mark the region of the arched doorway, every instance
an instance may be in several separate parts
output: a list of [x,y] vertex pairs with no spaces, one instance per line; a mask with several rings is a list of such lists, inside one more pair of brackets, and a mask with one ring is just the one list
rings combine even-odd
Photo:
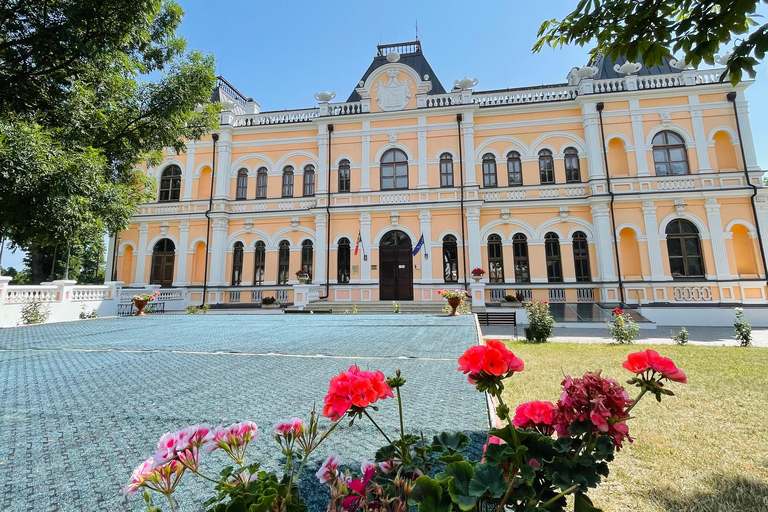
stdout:
[[175,252],[175,245],[171,240],[166,238],[159,241],[154,246],[152,258],[152,270],[150,284],[158,284],[162,287],[172,287],[174,270]]
[[384,235],[379,245],[379,278],[380,300],[413,300],[413,264],[412,243],[407,234],[399,230],[393,230]]

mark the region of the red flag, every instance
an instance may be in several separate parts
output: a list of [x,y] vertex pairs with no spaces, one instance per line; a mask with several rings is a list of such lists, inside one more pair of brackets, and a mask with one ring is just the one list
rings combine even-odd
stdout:
[[354,255],[357,256],[358,254],[360,244],[362,240],[361,237],[360,231],[359,230],[358,237],[356,243]]

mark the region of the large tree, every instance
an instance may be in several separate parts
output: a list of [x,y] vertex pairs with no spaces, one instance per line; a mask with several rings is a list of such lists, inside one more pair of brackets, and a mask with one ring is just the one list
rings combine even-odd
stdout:
[[741,80],[745,71],[751,77],[755,76],[754,66],[763,60],[768,49],[768,23],[759,25],[754,14],[759,4],[768,4],[767,0],[581,0],[573,11],[561,20],[554,19],[543,22],[538,33],[539,39],[533,48],[536,53],[545,45],[556,47],[572,43],[591,46],[592,56],[600,52],[614,59],[621,55],[634,62],[641,56],[645,66],[660,64],[663,57],[684,56],[685,62],[695,67],[702,62],[712,65],[723,46],[733,45],[721,80],[728,78],[735,84]]
[[11,0],[0,4],[0,198],[0,237],[7,237],[17,246],[31,249],[30,267],[36,282],[45,272],[42,256],[56,246],[87,246],[94,239],[127,226],[137,204],[146,201],[153,192],[154,182],[135,170],[138,164],[156,164],[164,147],[184,151],[184,139],[196,139],[216,127],[217,107],[209,102],[215,83],[213,57],[187,51],[184,40],[176,34],[184,12],[172,0]]

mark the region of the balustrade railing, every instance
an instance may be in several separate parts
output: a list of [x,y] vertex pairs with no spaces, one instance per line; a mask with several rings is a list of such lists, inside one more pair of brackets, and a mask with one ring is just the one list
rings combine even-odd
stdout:
[[424,101],[424,107],[429,108],[458,105],[462,104],[461,98],[460,94],[452,93],[453,94],[449,94],[433,95],[427,95]]
[[109,298],[109,287],[105,285],[95,285],[91,286],[85,285],[73,286],[72,299],[74,301],[90,301],[103,300]]
[[238,116],[233,123],[235,127],[259,126],[264,125],[287,124],[308,122],[320,116],[319,109],[309,109],[274,112],[265,112],[258,114],[250,114]]
[[574,86],[556,86],[558,87],[544,88],[512,89],[509,90],[473,93],[471,102],[482,107],[486,106],[507,105],[522,104],[557,101],[567,101],[574,100],[578,95],[578,89]]
[[381,195],[379,198],[379,202],[388,204],[393,203],[405,203],[409,202],[410,198],[409,194],[389,194],[385,195]]
[[282,303],[288,302],[288,290],[277,290],[276,293],[276,298],[277,302]]
[[7,287],[5,303],[51,302],[57,301],[57,292],[59,288],[57,286],[37,285],[16,285]]
[[682,178],[684,179],[663,180],[657,181],[657,189],[662,190],[670,190],[691,189],[695,188],[695,180],[688,178]]
[[517,289],[516,291],[516,295],[520,295],[524,298],[522,299],[526,301],[532,300],[532,289]]
[[706,286],[679,286],[673,288],[673,295],[675,300],[680,301],[712,301],[712,292],[710,287]]
[[560,303],[566,301],[566,292],[564,288],[548,288],[549,296],[549,301],[553,303]]
[[356,114],[363,113],[363,103],[359,102],[344,102],[346,103],[328,104],[328,115],[333,116]]
[[595,298],[594,288],[577,288],[577,302],[594,302]]

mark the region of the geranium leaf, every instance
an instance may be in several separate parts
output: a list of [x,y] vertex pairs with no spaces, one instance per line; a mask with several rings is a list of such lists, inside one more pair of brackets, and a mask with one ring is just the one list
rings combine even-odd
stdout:
[[439,482],[427,476],[421,476],[416,481],[412,490],[410,504],[414,504],[418,505],[418,512],[448,512],[451,507],[451,502],[449,496],[444,496],[443,489]]
[[488,463],[479,464],[475,469],[475,473],[469,487],[469,494],[476,497],[481,497],[487,492],[491,497],[496,498],[501,497],[506,490],[509,484],[505,481],[504,474],[500,466]]
[[464,448],[469,444],[470,440],[468,436],[462,432],[450,433],[442,432],[438,435],[434,436],[432,446],[434,451],[458,451]]
[[580,492],[577,492],[574,497],[574,512],[602,512],[602,509],[596,508],[590,499],[587,495]]

